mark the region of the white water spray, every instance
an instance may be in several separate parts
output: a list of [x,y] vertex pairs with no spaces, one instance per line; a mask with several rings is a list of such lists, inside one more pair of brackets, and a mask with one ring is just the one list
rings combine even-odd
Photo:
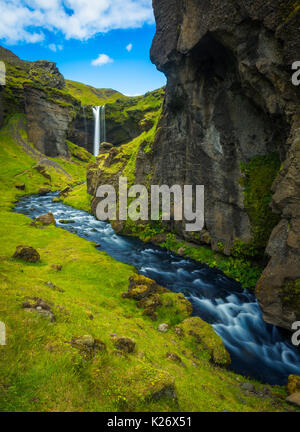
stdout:
[[95,123],[94,147],[94,156],[98,157],[100,149],[100,145],[101,143],[106,141],[106,131],[105,110],[105,105],[101,106],[97,106],[93,107],[93,111]]
[[94,108],[93,106],[94,124],[95,125],[94,132],[94,156],[98,157],[97,156],[99,155],[100,145],[100,133],[101,135],[100,126],[100,113],[101,107],[99,106],[95,106]]

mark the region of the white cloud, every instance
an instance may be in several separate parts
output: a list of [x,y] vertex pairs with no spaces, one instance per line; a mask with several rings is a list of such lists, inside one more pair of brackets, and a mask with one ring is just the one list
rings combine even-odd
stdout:
[[106,64],[113,63],[114,60],[110,58],[110,57],[105,54],[99,54],[98,58],[92,61],[91,64],[94,66],[102,66]]
[[41,0],[0,0],[0,38],[11,44],[24,41],[33,43],[42,41],[45,37],[43,30],[47,30],[53,32],[61,32],[67,40],[72,38],[82,40],[86,40],[92,37],[98,33],[104,33],[114,29],[119,29],[136,28],[140,27],[145,23],[153,23],[152,0]]
[[62,45],[57,45],[52,43],[48,45],[48,47],[51,51],[55,52],[60,51],[64,48],[63,47]]
[[126,50],[129,52],[132,50],[133,46],[133,44],[131,43],[126,46]]

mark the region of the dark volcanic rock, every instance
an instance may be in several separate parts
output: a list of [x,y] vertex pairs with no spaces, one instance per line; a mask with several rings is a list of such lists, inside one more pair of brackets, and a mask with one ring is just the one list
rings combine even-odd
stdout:
[[[152,184],[204,184],[206,189],[205,215],[206,223],[205,229],[215,250],[220,241],[229,252],[237,238],[248,243],[253,233],[249,217],[245,208],[243,189],[240,184],[241,172],[241,163],[247,163],[254,157],[278,152],[282,163],[282,168],[273,186],[272,210],[281,218],[279,225],[275,227],[266,250],[271,259],[257,287],[257,296],[267,322],[290,329],[291,322],[300,319],[300,297],[296,288],[300,278],[300,185],[299,181],[300,157],[300,89],[291,84],[291,64],[298,59],[300,39],[300,10],[292,3],[279,0],[243,0],[239,2],[232,0],[187,0],[183,8],[177,0],[153,0],[157,29],[151,51],[151,59],[166,76],[168,80],[163,114],[159,123],[153,150],[149,156],[150,163],[153,168]],[[184,228],[181,223],[176,223],[176,230],[185,238]]]
[[27,118],[27,126],[28,136],[38,150],[48,156],[54,157],[59,156],[68,156],[68,151],[66,141],[68,128],[72,118],[71,109],[63,106],[55,102],[55,99],[52,100],[48,98],[47,92],[42,89],[38,89],[30,85],[25,85],[25,94],[26,98],[25,111]]

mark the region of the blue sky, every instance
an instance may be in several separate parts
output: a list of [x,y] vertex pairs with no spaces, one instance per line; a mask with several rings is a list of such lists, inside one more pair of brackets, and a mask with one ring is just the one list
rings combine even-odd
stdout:
[[155,24],[150,0],[0,0],[0,13],[2,18],[0,25],[0,44],[9,49],[23,59],[30,60],[37,60],[44,59],[56,62],[60,70],[66,78],[86,83],[98,88],[113,88],[127,95],[138,95],[163,86],[166,81],[164,75],[156,70],[155,66],[150,62],[149,53],[155,30]]

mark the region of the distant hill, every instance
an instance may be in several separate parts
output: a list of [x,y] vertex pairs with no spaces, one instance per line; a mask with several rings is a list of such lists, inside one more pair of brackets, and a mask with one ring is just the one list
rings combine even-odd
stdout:
[[114,103],[117,99],[125,97],[121,93],[116,91],[112,89],[97,89],[91,86],[81,83],[69,80],[65,80],[66,86],[66,90],[70,94],[76,99],[80,101],[82,105],[93,105],[98,106],[103,105],[107,103]]

